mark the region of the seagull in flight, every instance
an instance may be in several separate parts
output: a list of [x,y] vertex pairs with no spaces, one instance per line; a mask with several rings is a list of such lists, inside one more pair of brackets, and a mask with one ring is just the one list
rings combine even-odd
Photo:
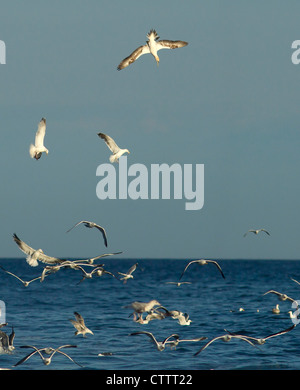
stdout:
[[149,53],[153,55],[158,65],[160,60],[157,54],[158,51],[162,49],[174,49],[183,47],[189,44],[187,42],[183,41],[161,40],[158,39],[160,38],[155,30],[151,29],[147,36],[148,39],[145,45],[140,46],[136,49],[118,65],[117,70],[121,70],[125,68],[137,60],[141,56]]
[[172,334],[166,338],[161,342],[156,340],[156,339],[152,333],[150,332],[142,331],[138,331],[130,334],[130,336],[141,334],[143,334],[147,335],[156,346],[159,351],[163,351],[165,348],[166,344],[170,338],[175,337],[179,338],[179,335],[175,334]]
[[240,336],[247,339],[252,341],[257,344],[261,345],[265,343],[268,339],[287,333],[294,329],[296,326],[296,324],[295,324],[290,327],[284,330],[274,333],[263,338],[257,338],[249,336],[243,335],[239,335],[230,332],[225,329],[225,331],[229,333],[232,336]]
[[42,249],[40,249],[36,250],[32,248],[24,242],[15,234],[14,233],[13,238],[14,240],[17,244],[22,252],[23,252],[28,255],[27,256],[26,260],[29,265],[33,267],[38,266],[38,260],[44,263],[53,264],[61,263],[62,261],[63,260],[57,258],[48,256],[44,253]]
[[210,260],[198,259],[200,260],[194,260],[189,262],[184,269],[179,279],[179,281],[180,281],[187,269],[191,264],[196,263],[200,265],[206,265],[210,263],[215,265],[218,269],[224,279],[225,279],[225,277],[220,266],[216,261]]
[[124,276],[119,280],[124,280],[124,284],[126,283],[128,279],[133,278],[132,273],[136,270],[138,263],[136,263],[126,272],[128,273],[124,273],[118,272],[118,274]]
[[173,284],[177,286],[178,287],[179,287],[183,284],[193,284],[190,282],[174,282],[168,281],[170,282],[165,282],[165,284]]
[[195,356],[197,355],[205,349],[212,343],[217,340],[221,340],[225,342],[229,342],[230,340],[234,338],[243,340],[247,342],[253,346],[255,346],[247,337],[240,335],[224,334],[226,335],[219,336],[212,339],[208,342],[198,351],[193,355]]
[[85,227],[90,228],[94,228],[98,229],[101,233],[103,237],[105,246],[107,247],[107,237],[105,229],[99,225],[93,222],[83,220],[77,223],[68,230],[67,229],[67,233],[71,231],[74,228],[78,226],[78,225],[83,223]]
[[270,234],[267,230],[263,229],[253,229],[249,230],[242,236],[246,237],[246,235],[250,232],[255,233],[253,234],[257,235],[261,232],[265,232],[266,234],[270,236]]
[[38,125],[38,129],[36,133],[35,140],[35,145],[31,144],[29,150],[29,151],[31,158],[35,158],[37,160],[41,158],[43,151],[47,154],[49,153],[48,149],[44,146],[44,140],[46,129],[46,119],[42,118]]
[[111,163],[118,162],[119,158],[125,153],[131,154],[130,153],[128,149],[123,149],[119,148],[115,141],[109,136],[103,133],[98,133],[98,136],[105,141],[106,144],[113,154],[109,157],[109,159]]
[[30,283],[36,280],[38,280],[42,278],[42,276],[37,277],[32,279],[29,281],[25,281],[23,280],[18,276],[11,272],[6,270],[1,266],[0,267],[1,269],[8,274],[12,275],[14,277],[20,281],[24,286],[24,287],[28,287]]
[[[60,350],[63,348],[74,348],[78,346],[74,345],[63,345],[55,349],[51,347],[39,348],[29,345],[23,345],[25,346],[20,346],[20,348],[30,348],[34,349],[34,351],[30,353],[23,358],[14,365],[14,366],[18,366],[26,361],[32,356],[37,353],[38,353],[40,357],[45,365],[49,365],[55,353],[59,353],[65,356],[70,360],[81,367],[82,367],[80,364],[75,361],[68,355],[64,352]],[[42,352],[51,356],[47,357],[43,356]]]
[[290,297],[285,294],[280,293],[274,290],[270,290],[263,294],[264,295],[265,295],[269,293],[272,293],[278,296],[281,301],[285,301],[287,300],[292,302],[296,302],[297,304],[297,301]]
[[86,337],[86,333],[89,333],[93,335],[95,334],[88,328],[86,326],[83,318],[82,315],[77,312],[74,312],[74,313],[76,320],[70,319],[68,320],[72,323],[76,330],[75,332],[75,336],[81,334],[84,336],[82,337]]

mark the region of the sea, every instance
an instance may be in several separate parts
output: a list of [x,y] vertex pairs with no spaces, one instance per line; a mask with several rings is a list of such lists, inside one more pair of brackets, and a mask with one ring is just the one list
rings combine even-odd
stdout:
[[[289,328],[298,321],[290,319],[289,311],[296,312],[290,301],[280,301],[277,295],[271,293],[264,295],[268,290],[274,290],[300,301],[300,285],[293,280],[300,280],[300,260],[218,260],[225,276],[224,280],[214,264],[201,265],[191,264],[181,280],[191,284],[176,285],[167,282],[177,282],[188,261],[183,259],[124,259],[108,257],[104,259],[106,270],[116,275],[120,272],[125,273],[135,262],[139,263],[131,279],[124,283],[108,274],[83,281],[81,271],[72,269],[62,269],[46,277],[44,281],[37,280],[24,287],[20,281],[0,268],[0,299],[5,303],[6,326],[0,329],[10,335],[13,326],[15,334],[14,344],[15,350],[10,354],[0,353],[0,368],[16,371],[27,370],[101,370],[111,372],[150,370],[154,372],[188,372],[214,370],[300,370],[300,325],[286,333],[266,340],[265,345],[253,346],[241,339],[232,339],[227,343],[218,338],[196,356],[194,355],[211,339],[226,334],[225,329],[231,332],[262,338]],[[177,320],[170,317],[141,324],[134,321],[131,309],[124,307],[135,301],[147,302],[155,298],[160,304],[169,310],[179,310],[189,315],[190,325],[180,325]],[[34,267],[29,266],[24,258],[1,258],[0,266],[27,281],[40,275],[45,264]],[[62,350],[83,367],[77,365],[62,354],[56,353],[50,365],[45,366],[37,353],[25,362],[15,367],[16,363],[33,350],[21,346],[49,347],[56,348],[67,343],[77,347]],[[175,349],[168,346],[159,352],[146,334],[129,335],[138,331],[151,332],[159,342],[174,333],[184,340],[206,337],[203,341],[180,342]],[[75,335],[75,329],[69,319],[75,319],[74,312],[80,313],[84,318],[86,326],[95,334]],[[272,308],[279,304],[280,314],[273,314]]]

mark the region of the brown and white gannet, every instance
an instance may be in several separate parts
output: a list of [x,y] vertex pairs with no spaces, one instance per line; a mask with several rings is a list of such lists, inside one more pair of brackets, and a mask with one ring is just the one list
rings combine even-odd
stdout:
[[161,40],[157,40],[160,38],[155,30],[151,29],[147,35],[148,41],[146,41],[146,45],[142,45],[135,50],[127,57],[121,61],[121,62],[116,69],[121,70],[128,66],[137,60],[141,55],[149,53],[153,55],[158,65],[160,60],[157,54],[158,51],[162,49],[174,49],[183,47],[189,44],[187,42],[183,41]]

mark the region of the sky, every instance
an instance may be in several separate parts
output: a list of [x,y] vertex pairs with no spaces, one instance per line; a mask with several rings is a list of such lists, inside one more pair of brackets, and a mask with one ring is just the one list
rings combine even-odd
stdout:
[[[0,65],[0,163],[1,175],[0,198],[0,257],[23,257],[12,238],[13,232],[35,249],[41,248],[49,256],[86,258],[109,252],[123,251],[122,258],[300,259],[300,183],[299,179],[300,111],[300,66],[291,61],[293,41],[300,39],[299,24],[300,5],[298,1],[226,1],[210,0],[184,2],[176,0],[153,1],[129,0],[78,1],[5,0],[1,3],[0,26],[0,40],[6,43],[6,64]],[[112,136],[119,146],[130,149],[127,164],[143,164],[150,170],[151,164],[204,164],[204,206],[199,210],[185,210],[185,199],[98,199],[95,188],[101,179],[95,175],[99,164],[109,164],[110,151],[98,135],[98,131]],[[149,29],[156,29],[161,39],[183,40],[189,43],[185,48],[159,51],[160,64],[150,55],[144,55],[127,68],[117,72],[117,65],[136,48],[146,42]],[[44,116],[47,121],[45,144],[50,153],[37,161],[29,157],[29,145],[33,142],[38,123]],[[98,231],[80,226],[66,234],[68,229],[80,220],[94,221],[106,229],[109,244],[106,249]],[[243,234],[253,228],[266,228],[271,234],[248,234],[244,239]]]

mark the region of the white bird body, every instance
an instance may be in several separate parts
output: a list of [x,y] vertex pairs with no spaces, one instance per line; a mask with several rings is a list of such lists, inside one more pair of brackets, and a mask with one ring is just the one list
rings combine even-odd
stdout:
[[125,283],[126,283],[128,279],[133,279],[133,277],[132,273],[135,271],[138,264],[139,263],[135,263],[127,272],[128,273],[124,273],[118,272],[118,274],[123,276],[123,277],[119,279],[124,281],[122,282]]
[[128,66],[137,60],[141,56],[145,54],[149,54],[149,53],[153,55],[158,65],[160,60],[157,54],[158,51],[162,49],[171,49],[180,48],[188,45],[188,42],[182,41],[162,40],[158,41],[159,37],[156,31],[152,29],[147,35],[148,40],[145,45],[143,45],[134,50],[129,56],[122,60],[117,69],[121,70]]
[[109,136],[103,133],[98,133],[98,136],[104,140],[106,144],[113,154],[109,157],[109,159],[111,163],[118,162],[119,158],[125,153],[131,154],[130,153],[128,149],[122,149],[118,147],[118,146],[113,139]]
[[90,333],[90,334],[94,335],[94,334],[90,329],[86,327],[83,317],[78,312],[74,312],[74,314],[76,318],[76,320],[70,319],[68,320],[72,323],[76,330],[75,335],[83,334],[83,337],[86,337],[86,333]]
[[35,145],[31,144],[29,150],[29,151],[31,158],[35,158],[36,160],[40,159],[41,156],[44,151],[47,155],[49,153],[48,149],[44,146],[44,140],[46,129],[46,119],[42,118],[38,125],[38,129],[36,133],[35,140]]

